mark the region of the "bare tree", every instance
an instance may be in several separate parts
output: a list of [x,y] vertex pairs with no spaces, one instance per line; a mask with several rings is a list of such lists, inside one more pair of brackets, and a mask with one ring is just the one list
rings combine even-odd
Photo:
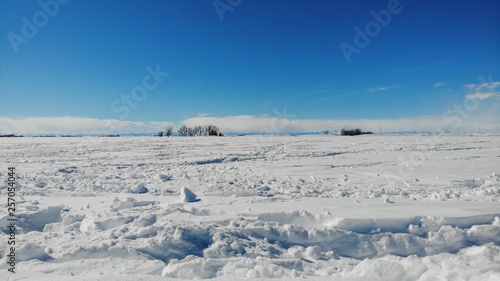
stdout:
[[202,127],[200,126],[197,126],[193,127],[193,135],[196,136],[201,136],[202,134]]
[[177,133],[178,132],[180,136],[187,136],[189,135],[189,131],[190,131],[189,127],[188,127],[184,125],[183,125],[178,129]]
[[366,134],[373,134],[373,132],[369,131],[363,131],[360,129],[359,128],[355,129],[347,129],[343,128],[342,130],[341,128],[341,135],[346,136],[350,136]]
[[218,136],[220,131],[218,127],[214,125],[207,125],[206,128],[206,132],[208,136]]
[[222,136],[222,134],[217,126],[211,125],[189,127],[185,125],[183,125],[179,128],[178,133],[182,136]]
[[170,137],[172,133],[173,129],[172,127],[168,127],[165,134],[167,137]]
[[200,126],[200,135],[203,136],[207,136],[208,134],[207,126]]

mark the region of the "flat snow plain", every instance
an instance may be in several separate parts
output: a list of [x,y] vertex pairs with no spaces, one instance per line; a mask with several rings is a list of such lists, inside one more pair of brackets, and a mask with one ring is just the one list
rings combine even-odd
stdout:
[[[467,136],[450,135],[430,136],[368,136],[345,137],[328,135],[290,136],[193,137],[43,138],[0,138],[0,187],[4,209],[1,214],[0,280],[158,280],[215,278],[224,280],[282,278],[296,280],[500,280],[500,136]],[[15,275],[7,271],[7,169],[14,165],[18,174],[16,255],[17,261]]]

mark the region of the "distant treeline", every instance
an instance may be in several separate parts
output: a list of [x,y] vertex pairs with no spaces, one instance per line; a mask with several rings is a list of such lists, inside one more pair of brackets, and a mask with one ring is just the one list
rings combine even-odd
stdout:
[[[188,136],[223,136],[222,132],[220,130],[217,126],[213,125],[206,125],[202,126],[200,125],[192,127],[189,127],[185,125],[182,125],[177,131],[178,134],[183,137]],[[162,137],[164,135],[168,137],[170,137],[173,131],[173,130],[172,126],[166,129],[165,135],[163,132],[158,132],[158,136]]]
[[341,135],[344,136],[350,136],[366,134],[373,134],[373,132],[369,131],[363,131],[360,129],[359,128],[355,129],[347,129],[343,128],[342,130],[341,128]]
[[[177,131],[177,135],[185,137],[190,136],[224,136],[218,127],[214,125],[209,125],[189,127],[183,124]],[[99,135],[95,135],[65,134],[61,135],[57,134],[48,134],[44,135],[27,135],[27,137],[85,137],[89,136],[100,137],[119,137],[122,136],[117,134]],[[339,135],[346,136],[350,136],[368,134],[374,134],[370,131],[363,131],[359,128],[355,129],[348,129],[342,128]],[[168,127],[165,132],[158,132],[157,136],[167,136],[167,137],[171,136],[173,132],[173,127]],[[24,135],[8,134],[0,134],[0,137],[25,137]],[[332,131],[325,130],[317,133],[330,134]],[[245,136],[245,133],[233,134],[229,133],[229,135]],[[291,134],[283,133],[279,135],[285,135],[296,136],[301,134]],[[154,132],[153,134],[144,134],[144,136],[154,136]],[[250,133],[251,136],[255,134]],[[308,134],[314,134],[313,132]]]

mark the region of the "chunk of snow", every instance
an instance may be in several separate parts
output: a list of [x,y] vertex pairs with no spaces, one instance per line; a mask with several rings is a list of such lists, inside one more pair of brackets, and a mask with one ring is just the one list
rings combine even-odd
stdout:
[[129,189],[129,193],[141,194],[149,192],[148,191],[148,190],[145,185],[141,184],[138,185],[134,187]]
[[197,195],[187,188],[185,187],[183,187],[180,192],[181,201],[184,202],[196,202],[201,200],[197,198]]
[[168,181],[172,179],[172,177],[164,174],[159,173],[158,175],[157,173],[157,179],[161,180],[159,181],[164,181],[164,182]]
[[42,182],[37,182],[39,183],[35,183],[34,186],[40,188],[44,188],[46,185],[46,183]]

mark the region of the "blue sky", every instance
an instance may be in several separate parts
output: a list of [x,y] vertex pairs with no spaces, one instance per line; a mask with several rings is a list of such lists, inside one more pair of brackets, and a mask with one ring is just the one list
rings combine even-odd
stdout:
[[[264,130],[274,118],[294,120],[298,125],[289,127],[287,122],[279,130],[315,130],[321,128],[335,130],[337,126],[363,126],[374,131],[379,125],[401,130],[396,124],[403,119],[418,123],[401,123],[402,128],[428,130],[444,127],[468,132],[480,124],[492,130],[499,120],[500,38],[500,1],[322,1],[248,0],[184,1],[103,1],[61,0],[21,1],[7,0],[0,2],[0,57],[0,132],[76,131],[90,128],[107,120],[113,120],[121,130],[157,128],[212,121],[227,130],[236,130],[234,121],[252,123],[246,130]],[[476,96],[479,103],[457,127],[458,122],[445,124],[442,116],[456,105],[466,102]],[[368,44],[356,45],[356,26],[369,38]],[[340,46],[343,42],[358,49],[347,60]],[[169,74],[157,80],[149,78],[148,68]],[[374,17],[372,12],[391,16],[382,26]],[[35,33],[25,26],[31,24],[36,27]]]

